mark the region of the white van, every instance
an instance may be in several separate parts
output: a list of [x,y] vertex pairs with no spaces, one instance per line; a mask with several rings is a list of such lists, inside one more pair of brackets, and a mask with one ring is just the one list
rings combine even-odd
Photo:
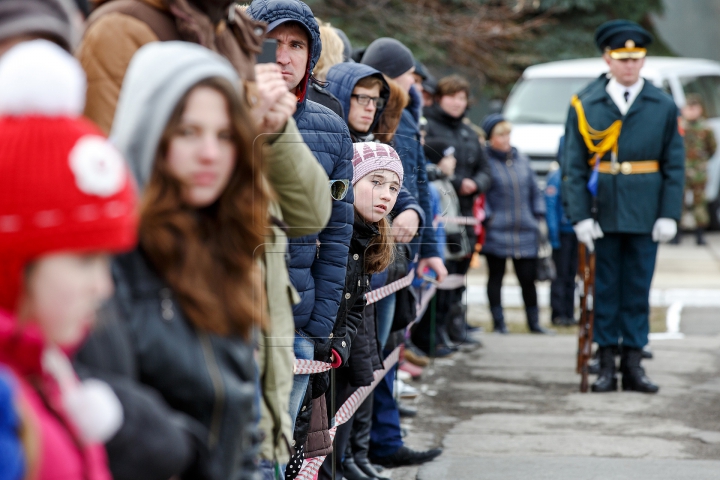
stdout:
[[[512,90],[503,108],[504,117],[512,123],[511,144],[530,157],[535,171],[541,176],[547,173],[551,162],[556,158],[560,138],[564,133],[564,127],[571,97],[603,73],[609,70],[603,58],[592,58],[544,63],[527,68]],[[690,93],[697,94],[703,99],[709,124],[715,132],[716,137],[720,140],[720,63],[702,59],[662,57],[647,57],[641,76],[672,96],[679,107],[685,104],[685,95]],[[717,195],[720,185],[720,151],[710,161],[706,194],[710,203],[713,228],[720,228],[720,200]]]

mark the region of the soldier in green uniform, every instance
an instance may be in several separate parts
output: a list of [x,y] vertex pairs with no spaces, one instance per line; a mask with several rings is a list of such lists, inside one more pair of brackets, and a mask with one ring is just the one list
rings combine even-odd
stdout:
[[566,126],[566,141],[563,159],[563,202],[579,241],[596,252],[596,276],[594,341],[599,345],[600,373],[591,390],[597,392],[617,391],[615,352],[621,346],[622,389],[654,393],[660,388],[651,382],[641,366],[642,348],[648,343],[649,323],[649,292],[655,265],[658,242],[669,242],[676,234],[682,206],[685,154],[678,123],[679,112],[671,97],[640,77],[647,46],[652,40],[651,35],[636,23],[625,20],[614,20],[601,25],[595,33],[596,43],[609,67],[609,74],[601,76],[573,98]]
[[[687,94],[686,99],[686,104],[682,109],[685,150],[685,187],[681,225],[681,229],[694,229],[696,234],[696,241],[698,245],[705,245],[704,232],[709,223],[709,216],[705,194],[705,189],[707,181],[707,173],[708,161],[715,153],[717,145],[713,130],[707,126],[704,120],[704,108],[700,97],[695,94]],[[679,243],[681,234],[679,231],[673,243]]]

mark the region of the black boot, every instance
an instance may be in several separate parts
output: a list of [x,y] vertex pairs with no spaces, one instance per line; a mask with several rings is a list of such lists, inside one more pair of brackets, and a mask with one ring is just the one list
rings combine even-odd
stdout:
[[615,362],[615,349],[612,347],[599,347],[598,354],[600,365],[600,371],[597,381],[591,385],[592,391],[600,393],[617,391],[616,367]]
[[359,467],[356,463],[352,455],[346,453],[345,458],[343,462],[343,477],[347,480],[372,480],[373,478],[366,475]]
[[[346,463],[348,458],[352,458],[355,465],[364,475],[372,479],[388,480],[375,469],[368,458],[371,424],[372,426],[373,397],[371,394],[361,405],[354,415],[352,430],[348,444],[350,452],[346,452]],[[345,477],[350,480],[347,474],[347,467],[345,467]]]
[[502,306],[497,306],[495,307],[491,307],[491,313],[493,320],[493,331],[502,334],[509,334],[504,318],[503,310]]
[[531,333],[540,334],[553,334],[556,333],[552,330],[546,329],[540,326],[539,321],[539,311],[538,307],[529,307],[525,309],[526,311],[527,321],[528,327]]
[[453,344],[458,346],[462,345],[467,346],[476,346],[480,344],[480,342],[468,335],[468,327],[466,321],[465,305],[459,304],[454,304],[449,311],[445,323],[448,335]]
[[707,242],[705,241],[704,234],[704,229],[702,228],[697,228],[696,232],[696,243],[698,246],[707,245]]
[[642,353],[642,349],[626,347],[622,349],[621,371],[622,375],[622,389],[625,391],[636,391],[646,393],[658,393],[659,387],[651,382],[651,381],[645,374],[644,370],[641,366]]

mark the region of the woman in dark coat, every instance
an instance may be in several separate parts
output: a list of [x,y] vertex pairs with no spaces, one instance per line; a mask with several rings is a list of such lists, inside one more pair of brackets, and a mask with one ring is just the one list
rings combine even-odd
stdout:
[[[141,384],[154,395],[145,399],[177,427],[175,435],[183,439],[190,458],[168,475],[148,474],[155,462],[127,478],[168,478],[174,475],[182,478],[252,480],[258,477],[257,455],[259,447],[257,369],[254,359],[253,337],[256,327],[263,323],[262,286],[255,250],[263,241],[262,226],[268,224],[268,198],[260,169],[252,167],[252,147],[256,132],[237,89],[238,79],[232,65],[213,52],[188,42],[155,42],[140,49],[127,73],[112,133],[129,162],[142,193],[138,249],[113,260],[115,291],[107,321],[101,324],[78,355],[77,360],[90,375],[122,381],[125,385]],[[126,418],[123,445],[108,445],[109,458],[123,467],[146,453],[132,447],[158,435],[152,425],[140,423],[142,404],[123,402]],[[179,452],[165,451],[168,440],[178,443],[176,437],[159,440],[157,462],[163,462]]]
[[499,114],[493,114],[484,119],[483,126],[489,139],[486,149],[492,176],[492,184],[486,195],[487,235],[482,252],[487,260],[489,274],[487,291],[495,332],[507,333],[501,302],[501,289],[507,258],[512,259],[516,275],[520,284],[526,311],[528,326],[532,333],[549,333],[539,325],[539,315],[535,282],[538,253],[538,232],[539,222],[544,221],[545,205],[543,196],[537,185],[528,158],[510,146],[510,133],[512,126]]
[[[477,134],[464,121],[469,102],[470,88],[468,81],[456,74],[441,79],[438,83],[434,104],[424,108],[423,113],[427,120],[425,150],[426,158],[442,158],[441,152],[433,151],[433,145],[451,146],[455,149],[456,166],[454,174],[450,181],[458,197],[460,206],[460,215],[473,218],[473,205],[478,195],[484,193],[490,187],[490,173],[487,160]],[[440,290],[437,295],[437,308],[436,315],[440,329],[438,333],[441,340],[441,352],[451,352],[446,347],[451,347],[455,343],[478,343],[467,336],[462,297],[465,287],[452,290]],[[445,264],[449,274],[465,275],[469,269],[472,251],[462,259],[446,260]],[[413,339],[419,346],[429,352],[429,327],[421,325],[416,327]],[[466,235],[471,245],[475,244],[477,239],[473,225],[466,225]]]

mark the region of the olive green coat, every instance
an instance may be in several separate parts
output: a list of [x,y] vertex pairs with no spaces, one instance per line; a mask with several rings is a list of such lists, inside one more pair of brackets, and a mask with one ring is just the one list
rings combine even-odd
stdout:
[[[578,95],[583,105],[588,123],[595,130],[605,130],[617,119],[624,121],[618,142],[618,162],[650,160],[658,160],[659,172],[640,174],[599,174],[597,201],[598,207],[598,221],[604,233],[620,233],[650,234],[657,218],[681,219],[685,157],[683,140],[678,127],[679,112],[672,98],[646,80],[642,89],[624,117],[605,90],[609,80],[603,75],[588,86]],[[578,118],[575,110],[571,105],[566,125],[562,171],[563,171],[562,195],[566,213],[573,223],[592,217],[591,209],[593,201],[587,186],[592,170],[588,163],[591,156],[578,129]],[[608,152],[602,160],[609,161],[611,156]]]
[[261,407],[260,429],[265,435],[260,452],[261,458],[283,464],[289,461],[292,427],[289,412],[289,398],[293,380],[294,353],[293,348],[295,335],[292,305],[300,300],[290,282],[286,262],[287,236],[298,237],[310,234],[322,229],[328,222],[331,211],[331,198],[329,193],[328,178],[323,168],[303,141],[294,121],[291,117],[283,133],[266,137],[264,146],[260,147],[262,140],[256,143],[255,161],[262,162],[275,200],[270,206],[270,214],[277,220],[266,235],[261,264],[268,302],[266,304],[268,318],[259,340],[258,363],[262,396]]

